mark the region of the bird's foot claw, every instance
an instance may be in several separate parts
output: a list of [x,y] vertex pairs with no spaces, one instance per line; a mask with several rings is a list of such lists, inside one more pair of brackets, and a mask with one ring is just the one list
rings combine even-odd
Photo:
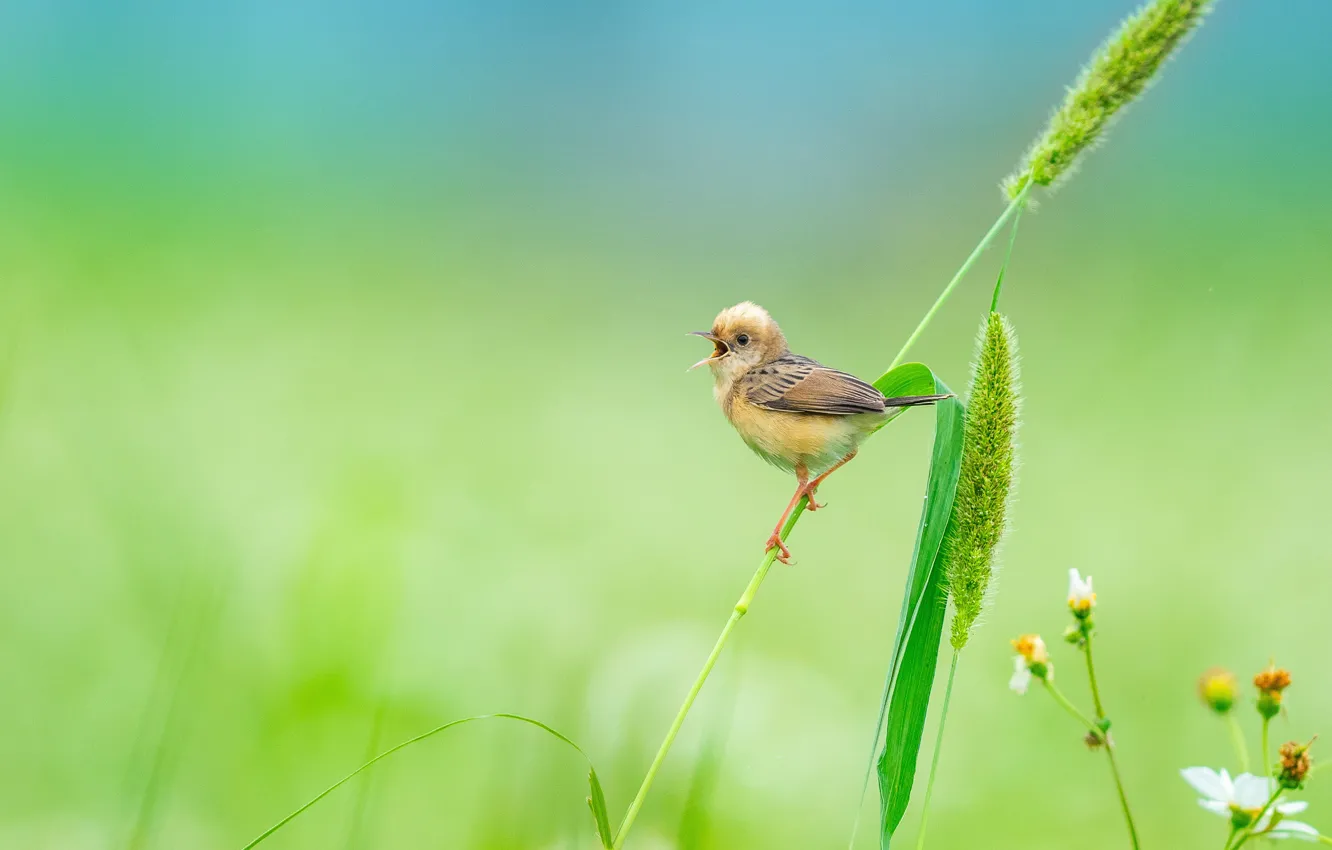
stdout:
[[765,548],[765,553],[775,549],[777,550],[776,559],[784,564],[790,565],[791,552],[786,546],[777,532],[774,532],[767,541]]
[[805,494],[807,501],[806,510],[813,512],[826,506],[826,503],[817,503],[815,499],[815,488],[805,490]]

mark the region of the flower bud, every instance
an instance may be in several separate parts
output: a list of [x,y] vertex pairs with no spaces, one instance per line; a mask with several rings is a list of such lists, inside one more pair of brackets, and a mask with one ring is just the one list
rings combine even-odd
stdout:
[[1292,741],[1282,745],[1279,750],[1278,782],[1284,789],[1295,790],[1300,789],[1312,766],[1312,760],[1308,752],[1313,742],[1306,744]]
[[1280,713],[1284,690],[1291,685],[1291,676],[1289,672],[1270,663],[1268,668],[1262,671],[1254,677],[1253,684],[1258,690],[1257,709],[1264,718],[1269,720]]
[[1069,571],[1068,605],[1074,616],[1080,620],[1086,620],[1090,617],[1092,608],[1096,605],[1096,595],[1093,589],[1092,576],[1086,576],[1085,581],[1075,567]]
[[1203,702],[1213,711],[1219,715],[1224,715],[1230,711],[1237,698],[1237,685],[1234,675],[1228,671],[1220,668],[1213,668],[1202,675],[1198,682],[1198,693]]

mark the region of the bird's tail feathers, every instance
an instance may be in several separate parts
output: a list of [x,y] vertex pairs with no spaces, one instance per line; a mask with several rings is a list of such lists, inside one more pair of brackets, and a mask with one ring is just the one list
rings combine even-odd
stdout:
[[885,398],[885,407],[904,407],[917,406],[931,404],[945,399],[954,397],[953,394],[938,395],[908,396],[889,398]]

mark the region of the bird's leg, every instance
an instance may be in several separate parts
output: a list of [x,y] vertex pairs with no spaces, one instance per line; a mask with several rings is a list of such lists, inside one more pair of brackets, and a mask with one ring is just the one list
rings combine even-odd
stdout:
[[808,498],[806,510],[813,512],[825,506],[816,502],[814,496],[814,491],[817,484],[817,480],[809,483],[807,466],[800,465],[797,469],[798,486],[796,496],[797,501],[802,494]]
[[815,493],[819,485],[831,474],[854,458],[858,451],[854,449],[834,465],[816,478],[805,487],[805,493],[809,498],[809,510],[815,510]]
[[[801,463],[796,465],[795,472],[797,479],[797,488],[792,498],[776,525],[772,534],[766,543],[765,552],[775,548],[778,550],[777,559],[785,564],[789,564],[791,555],[781,538],[782,529],[801,498],[810,495],[810,485],[807,466]],[[809,503],[808,510],[815,510],[814,502],[811,496]]]

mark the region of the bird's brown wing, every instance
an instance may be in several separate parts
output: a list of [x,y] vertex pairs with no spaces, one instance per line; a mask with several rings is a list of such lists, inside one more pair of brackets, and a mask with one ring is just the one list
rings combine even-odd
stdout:
[[849,374],[825,367],[809,358],[789,354],[752,370],[742,378],[739,389],[750,403],[772,410],[837,415],[884,412],[885,397],[871,385]]

